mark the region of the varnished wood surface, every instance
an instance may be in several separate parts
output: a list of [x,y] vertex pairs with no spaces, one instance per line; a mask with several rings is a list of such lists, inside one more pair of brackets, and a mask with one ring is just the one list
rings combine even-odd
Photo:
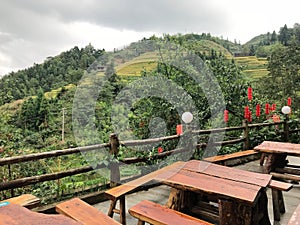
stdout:
[[212,176],[226,179],[251,184],[257,185],[262,187],[266,187],[269,183],[271,179],[272,176],[268,174],[255,173],[253,172],[242,170],[236,168],[230,167],[226,167],[219,165],[203,161],[194,160],[190,160],[192,161],[187,162],[183,168],[184,169]]
[[129,209],[129,213],[136,218],[138,218],[142,220],[142,221],[146,221],[152,224],[157,225],[163,225],[167,224],[174,225],[212,225],[212,224],[207,222],[187,215],[171,209],[167,208],[155,203],[148,201],[145,200]]
[[[181,170],[181,171],[166,179],[165,180],[164,173],[160,181],[165,184],[172,187],[183,190],[188,190],[197,193],[203,193],[212,194],[224,198],[232,198],[238,201],[243,202],[249,204],[253,204],[255,201],[261,188],[260,186],[241,182],[225,179],[208,175],[190,171],[185,170]],[[156,179],[160,179],[159,175]]]
[[171,173],[175,172],[179,170],[183,167],[184,163],[185,162],[177,162],[175,163],[153,172],[134,180],[119,186],[110,189],[106,191],[105,192],[105,193],[108,198],[113,200],[119,198],[119,197],[124,195],[145,184],[151,181],[153,181],[156,176],[162,173]]
[[85,225],[117,225],[121,224],[119,223],[100,211],[88,204],[78,198],[74,198],[72,199],[61,203],[56,206],[56,211],[59,213],[69,217]]
[[296,156],[300,156],[300,144],[297,144],[282,142],[264,141],[264,142],[254,148],[254,150],[259,151],[264,153],[279,154],[284,154]]
[[7,199],[1,202],[8,202],[20,205],[25,207],[31,209],[40,205],[41,200],[35,196],[31,194],[24,194],[22,195]]
[[31,211],[28,209],[19,205],[10,203],[9,204],[4,206],[0,207],[0,225],[78,225],[82,224],[72,219],[62,215],[52,215],[39,213]]
[[243,157],[245,156],[258,154],[259,153],[253,150],[243,150],[245,151],[241,151],[228,154],[223,155],[219,155],[206,158],[202,159],[205,161],[212,162],[222,162],[231,159]]

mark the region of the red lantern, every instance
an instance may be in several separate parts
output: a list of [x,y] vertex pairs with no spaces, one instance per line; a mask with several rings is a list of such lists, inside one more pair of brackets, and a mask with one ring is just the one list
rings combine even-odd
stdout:
[[158,147],[158,153],[162,153],[163,152],[163,148],[162,147]]
[[251,101],[252,99],[252,88],[250,87],[248,87],[248,100]]
[[287,105],[290,106],[291,106],[292,102],[292,101],[291,97],[288,97],[287,101]]
[[224,110],[224,122],[227,123],[229,119],[229,111],[228,110]]
[[249,119],[250,111],[249,107],[247,105],[244,110],[244,117],[245,119]]
[[273,111],[277,110],[276,109],[276,105],[277,104],[273,103],[271,109]]
[[268,115],[269,115],[270,111],[269,113],[270,109],[270,105],[267,103],[266,102],[265,109],[265,114]]
[[252,122],[252,115],[251,111],[249,111],[248,120],[248,122]]
[[261,111],[261,107],[258,103],[256,106],[256,117],[260,117]]
[[176,126],[176,131],[177,135],[182,135],[183,133],[183,126],[181,124]]

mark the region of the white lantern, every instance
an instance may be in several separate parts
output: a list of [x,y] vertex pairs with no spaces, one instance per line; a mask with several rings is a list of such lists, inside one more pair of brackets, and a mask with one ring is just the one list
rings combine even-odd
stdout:
[[287,115],[291,113],[291,108],[288,106],[283,106],[281,110],[283,114]]
[[190,112],[184,112],[182,115],[182,119],[186,124],[187,122],[187,124],[192,122],[193,118],[193,114]]

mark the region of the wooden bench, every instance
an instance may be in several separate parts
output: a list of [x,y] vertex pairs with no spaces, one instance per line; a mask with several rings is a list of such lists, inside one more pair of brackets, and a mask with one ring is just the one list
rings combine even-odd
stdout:
[[299,225],[300,223],[300,204],[299,204],[293,213],[293,214],[289,221],[287,225]]
[[252,150],[246,150],[244,151],[236,152],[228,154],[223,155],[219,155],[206,158],[202,159],[205,161],[214,163],[227,166],[235,165],[240,164],[256,159],[258,159],[260,156],[259,152]]
[[269,186],[272,190],[272,196],[273,208],[274,220],[276,221],[280,221],[280,215],[281,213],[285,213],[285,209],[284,200],[283,196],[282,191],[289,191],[293,186],[293,184],[288,183],[275,180],[271,180]]
[[[111,200],[110,209],[109,207],[108,215],[113,218],[114,213],[116,213],[120,214],[120,220],[121,224],[126,224],[126,217],[125,196],[129,194],[133,193],[144,188],[148,186],[155,185],[159,185],[159,183],[154,183],[153,181],[157,175],[162,174],[165,170],[172,174],[172,171],[176,171],[182,167],[184,166],[184,162],[177,162],[175,163],[153,172],[124,184],[113,188],[106,191],[105,192],[106,197]],[[118,200],[119,202],[119,209],[116,209],[116,206]]]
[[198,219],[188,215],[182,213],[168,208],[152,202],[145,200],[130,208],[129,211],[130,215],[138,219],[138,225],[144,225],[145,223],[146,222],[155,225],[181,225],[185,224],[192,225],[212,225],[211,223]]
[[78,198],[73,198],[73,199],[63,202],[57,205],[56,206],[56,211],[61,214],[65,215],[85,225],[117,225],[121,224],[119,223],[97,209]]
[[32,209],[39,206],[41,201],[39,198],[31,194],[24,194],[19,196],[11,198],[1,201],[2,202],[9,202],[11,203],[20,205],[29,209]]

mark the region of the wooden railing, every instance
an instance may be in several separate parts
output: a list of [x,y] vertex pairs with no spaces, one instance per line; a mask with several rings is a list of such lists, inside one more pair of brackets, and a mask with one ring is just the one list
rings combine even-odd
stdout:
[[[1,193],[10,189],[11,197],[14,195],[14,189],[47,181],[59,180],[59,179],[85,173],[105,167],[111,169],[111,182],[111,186],[116,185],[115,183],[121,180],[119,166],[117,162],[111,162],[111,165],[98,164],[96,167],[88,165],[63,171],[25,177],[13,179],[11,175],[11,166],[14,164],[29,162],[63,156],[76,154],[82,152],[87,152],[105,148],[114,156],[118,155],[119,150],[119,146],[126,146],[127,147],[144,145],[179,139],[181,136],[176,135],[144,140],[139,140],[119,141],[116,135],[111,135],[109,143],[106,143],[97,145],[57,150],[39,153],[3,158],[0,159],[0,167],[4,167],[7,166],[8,174],[8,180],[0,182],[0,201],[1,199]],[[263,127],[278,126],[277,134],[282,136],[282,141],[288,141],[290,134],[299,132],[300,129],[289,129],[290,122],[286,120],[278,123],[271,123],[249,124],[244,122],[242,126],[236,127],[229,127],[205,130],[192,130],[189,135],[208,135],[212,133],[239,131],[243,134],[241,137],[214,143],[214,145],[218,146],[233,145],[231,144],[243,143],[243,149],[250,149],[251,144],[250,141],[250,130],[255,129],[259,129]],[[187,150],[186,148],[178,148],[160,153],[153,156],[156,159],[163,159],[170,155],[181,153]],[[121,159],[119,160],[127,165],[137,163],[146,162],[150,159],[146,157],[133,157]],[[192,146],[198,149],[206,147],[208,143],[197,143],[197,146]],[[296,121],[297,125],[300,121]]]

